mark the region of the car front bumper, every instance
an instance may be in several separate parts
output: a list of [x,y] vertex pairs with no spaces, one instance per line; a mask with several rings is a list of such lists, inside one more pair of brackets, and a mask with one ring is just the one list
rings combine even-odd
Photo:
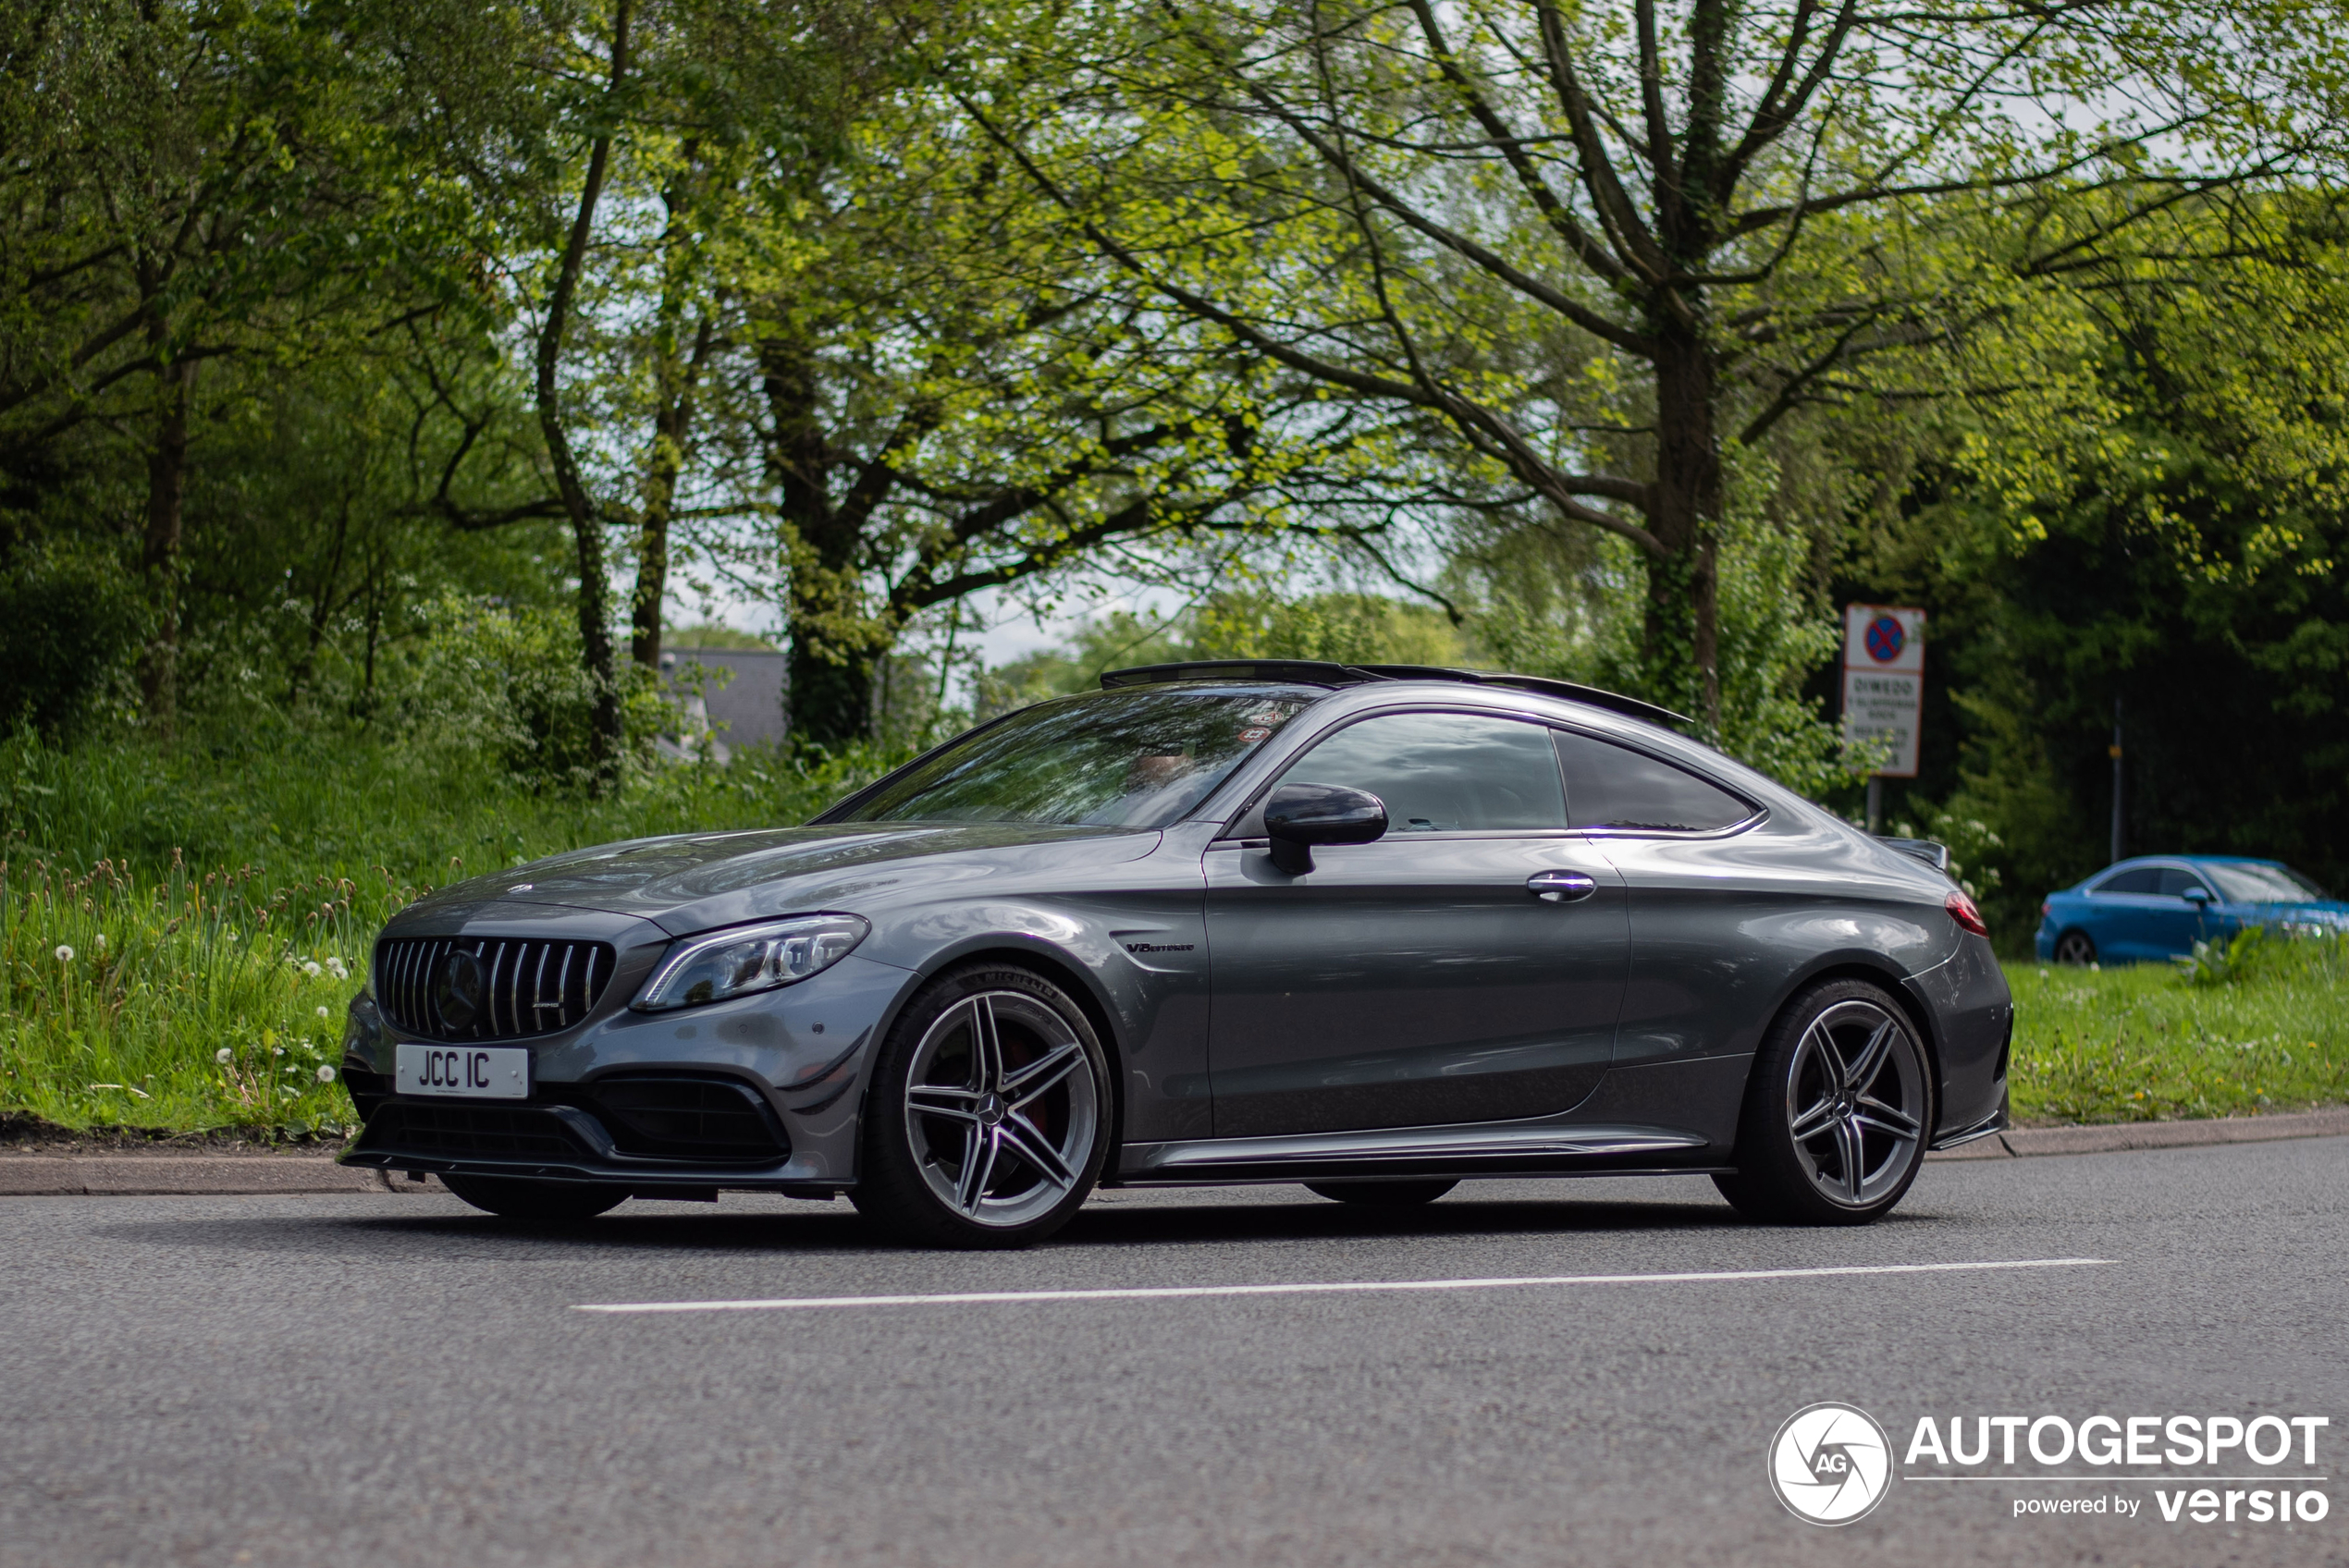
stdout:
[[910,971],[851,955],[807,982],[730,1001],[654,1014],[630,1012],[617,982],[614,999],[573,1030],[538,1039],[498,1040],[532,1052],[530,1094],[522,1099],[430,1096],[396,1093],[397,1047],[410,1041],[364,994],[352,1004],[342,1074],[366,1125],[341,1162],[380,1170],[620,1184],[638,1192],[697,1196],[714,1188],[824,1194],[854,1185],[864,1083],[883,1028],[916,977]]

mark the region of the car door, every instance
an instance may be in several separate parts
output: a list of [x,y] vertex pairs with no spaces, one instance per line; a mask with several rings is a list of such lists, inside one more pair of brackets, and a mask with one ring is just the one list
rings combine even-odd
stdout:
[[1620,878],[1595,848],[1569,830],[1549,729],[1526,720],[1470,712],[1418,711],[1368,716],[1319,741],[1283,774],[1282,781],[1337,784],[1377,793],[1390,815],[1387,836],[1369,844],[1315,849],[1313,871],[1295,877],[1274,869],[1261,841],[1225,840],[1209,851],[1207,913],[1212,993],[1210,1051],[1216,1135],[1245,1136],[1481,1121],[1536,1116],[1570,1108],[1593,1089],[1607,1065],[1630,951]]
[[2109,875],[2089,890],[2090,917],[2085,924],[2102,959],[2130,961],[2159,958],[2173,949],[2162,945],[2161,916],[2180,900],[2163,898],[2160,891],[2162,873],[2158,866],[2132,866]]
[[[2208,938],[2222,922],[2213,907],[2213,898],[2206,879],[2184,867],[2166,866],[2160,869],[2158,897],[2160,906],[2148,916],[2150,938],[2166,955],[2189,953],[2195,941]],[[2200,893],[2200,900],[2189,897],[2189,893]]]

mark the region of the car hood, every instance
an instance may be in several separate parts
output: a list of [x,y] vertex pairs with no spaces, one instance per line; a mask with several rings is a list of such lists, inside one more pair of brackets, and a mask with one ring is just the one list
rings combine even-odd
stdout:
[[681,835],[621,842],[560,855],[453,884],[411,908],[443,920],[473,907],[537,905],[586,909],[646,918],[673,933],[811,910],[855,908],[896,888],[1034,865],[1053,856],[1091,863],[1121,862],[1148,853],[1161,837],[1156,830],[1021,824],[844,824],[832,826]]
[[2232,906],[2252,909],[2266,916],[2281,920],[2298,920],[2338,925],[2349,922],[2349,901],[2329,900],[2289,902],[2268,902]]

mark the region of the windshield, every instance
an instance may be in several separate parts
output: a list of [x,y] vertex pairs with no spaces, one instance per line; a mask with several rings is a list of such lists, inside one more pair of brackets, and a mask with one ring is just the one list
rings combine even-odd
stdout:
[[1120,691],[1048,701],[974,734],[915,767],[856,809],[857,821],[1032,822],[1153,828],[1175,820],[1199,802],[1246,756],[1323,692],[1299,688],[1212,688],[1174,686]]
[[2322,900],[2326,897],[2322,889],[2288,868],[2276,864],[2202,863],[2201,868],[2215,881],[2224,900],[2238,903],[2293,903]]

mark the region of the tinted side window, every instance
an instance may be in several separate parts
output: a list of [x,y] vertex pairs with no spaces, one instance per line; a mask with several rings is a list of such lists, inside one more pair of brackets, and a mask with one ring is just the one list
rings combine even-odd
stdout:
[[1750,803],[1678,767],[1633,751],[1579,734],[1556,731],[1556,751],[1565,775],[1571,824],[1577,827],[1702,831],[1729,827],[1754,815]]
[[2158,868],[2141,867],[2116,874],[2091,890],[2097,894],[2110,895],[2157,895],[2160,890],[2161,873]]
[[1422,713],[1379,716],[1350,726],[1317,744],[1285,773],[1281,781],[1335,784],[1371,791],[1386,803],[1391,833],[1565,827],[1565,799],[1547,729],[1533,724],[1463,714]]
[[2176,868],[2165,868],[2160,872],[2159,894],[2175,897],[2183,896],[2190,889],[2208,891],[2201,878],[2188,871]]

